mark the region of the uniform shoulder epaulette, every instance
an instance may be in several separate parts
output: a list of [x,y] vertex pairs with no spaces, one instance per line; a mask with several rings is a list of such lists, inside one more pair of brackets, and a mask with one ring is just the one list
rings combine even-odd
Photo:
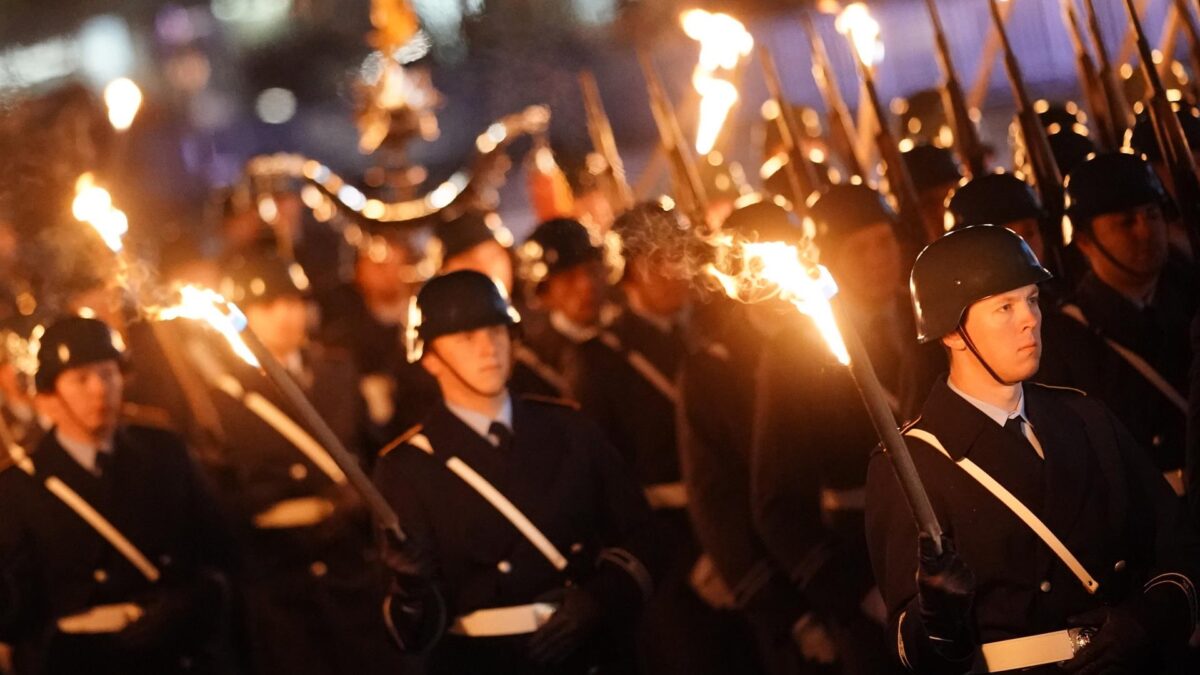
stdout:
[[1035,382],[1030,383],[1039,387],[1052,390],[1070,392],[1086,397],[1088,395],[1085,391],[1072,387],[1052,385]]
[[520,395],[521,400],[568,408],[577,411],[581,409],[580,404],[576,401],[566,398],[543,395],[530,393]]
[[398,436],[379,450],[378,457],[382,458],[394,450],[407,442],[423,430],[423,424],[417,424]]
[[129,402],[123,402],[121,408],[121,421],[125,424],[150,428],[165,431],[177,431],[176,427],[169,412],[165,409],[160,407]]

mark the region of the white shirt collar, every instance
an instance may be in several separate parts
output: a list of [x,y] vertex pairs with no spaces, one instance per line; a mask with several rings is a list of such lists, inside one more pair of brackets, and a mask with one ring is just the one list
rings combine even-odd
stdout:
[[63,449],[79,464],[86,470],[94,474],[97,473],[96,464],[97,453],[102,452],[108,454],[112,452],[112,443],[111,439],[105,444],[99,445],[87,442],[66,438],[57,428],[55,432],[56,439]]
[[512,420],[512,401],[510,395],[506,390],[501,408],[497,417],[493,418],[479,412],[456,405],[447,401],[445,406],[457,417],[480,436],[492,443],[489,433],[492,422],[499,422],[512,431],[513,427]]
[[1017,385],[1020,393],[1016,409],[1011,411],[971,396],[955,386],[951,380],[947,378],[947,383],[950,389],[986,415],[1000,426],[1004,426],[1009,419],[1019,417],[1032,426],[1025,413],[1025,403],[1023,385]]
[[584,327],[579,325],[572,321],[559,311],[554,311],[549,314],[549,321],[552,327],[558,332],[566,337],[572,342],[577,344],[581,344],[589,340],[597,334],[597,329],[594,327]]

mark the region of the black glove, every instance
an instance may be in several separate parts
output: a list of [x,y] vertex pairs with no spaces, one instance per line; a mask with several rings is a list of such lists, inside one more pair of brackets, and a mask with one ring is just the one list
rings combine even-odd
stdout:
[[1075,657],[1061,664],[1064,671],[1084,675],[1116,675],[1146,672],[1146,660],[1151,650],[1150,634],[1138,611],[1131,606],[1101,608],[1068,618],[1068,626],[1100,628],[1090,639],[1089,644],[1078,652]]
[[429,648],[439,639],[446,625],[446,607],[441,595],[426,573],[427,567],[412,547],[393,542],[383,545],[381,558],[392,575],[390,588],[383,606],[386,626],[392,638],[402,652],[419,653]]
[[559,607],[549,620],[529,637],[528,656],[535,662],[545,664],[559,664],[569,657],[601,626],[602,614],[600,604],[589,592],[577,587],[572,587],[542,598],[543,601],[560,602]]
[[116,640],[124,649],[141,650],[186,644],[199,645],[211,638],[219,627],[228,597],[228,586],[224,576],[211,572],[200,572],[195,578],[184,583],[173,583],[156,588],[150,593],[139,598],[138,604],[144,610],[141,617],[116,634]]
[[917,575],[918,597],[921,621],[936,650],[948,658],[959,658],[969,653],[973,648],[970,626],[971,611],[976,587],[976,579],[972,571],[957,554],[950,539],[946,537],[941,538],[942,553],[938,556],[933,538],[923,532],[919,537],[919,562]]

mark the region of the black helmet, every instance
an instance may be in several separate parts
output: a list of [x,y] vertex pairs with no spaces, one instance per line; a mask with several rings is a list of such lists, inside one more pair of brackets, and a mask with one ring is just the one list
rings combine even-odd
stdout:
[[925,89],[916,92],[905,98],[894,100],[891,104],[900,121],[902,138],[925,143],[939,140],[947,143],[953,135],[947,116],[942,94],[939,89]]
[[827,246],[863,228],[882,222],[894,225],[897,221],[896,214],[879,192],[863,184],[842,184],[829,187],[815,200],[809,210],[809,215],[815,227],[814,237],[817,246]]
[[119,336],[108,326],[99,320],[76,316],[59,319],[47,328],[41,337],[37,353],[38,362],[35,383],[36,390],[40,393],[53,393],[57,378],[66,370],[113,359],[124,367],[124,345]]
[[1028,285],[1048,281],[1052,276],[1041,264],[1028,245],[1020,236],[1004,227],[981,225],[952,231],[929,245],[917,256],[910,278],[910,292],[916,321],[918,342],[925,343],[937,340],[957,329],[970,306],[982,299]]
[[1042,218],[1045,212],[1031,186],[1013,174],[998,172],[963,182],[953,193],[947,203],[948,213],[952,216],[955,229],[977,225],[1002,225],[1029,218]]
[[603,248],[594,241],[588,229],[576,220],[558,218],[541,223],[517,250],[520,278],[532,283],[539,283],[556,274],[581,264],[603,260]]
[[954,156],[950,150],[927,143],[918,143],[902,153],[904,163],[910,174],[915,188],[920,191],[958,182],[963,177]]
[[[1145,155],[1146,159],[1153,163],[1163,162],[1163,158],[1152,123],[1147,112],[1143,112],[1137,115],[1134,127],[1126,135],[1126,147],[1132,150],[1136,153]],[[1174,102],[1173,107],[1177,117],[1183,129],[1187,142],[1193,152],[1200,151],[1200,111],[1195,106]]]
[[482,243],[489,241],[495,241],[506,248],[512,245],[513,238],[510,232],[501,224],[497,215],[493,213],[485,214],[471,211],[464,213],[448,221],[435,224],[433,233],[436,249],[436,258],[440,267],[447,260],[465,252]]
[[474,270],[460,270],[432,278],[421,288],[411,308],[407,329],[409,362],[415,362],[421,358],[425,344],[441,336],[497,325],[513,326],[519,323],[520,317],[499,285],[488,276]]
[[1163,185],[1148,163],[1140,157],[1130,154],[1114,152],[1095,155],[1078,167],[1068,175],[1065,182],[1066,202],[1066,213],[1075,231],[1088,231],[1093,218],[1104,214],[1122,212],[1154,203],[1165,209],[1173,205]]
[[269,303],[279,298],[288,296],[305,297],[309,290],[309,281],[299,263],[287,261],[273,253],[262,253],[246,256],[236,256],[226,266],[225,274],[220,283],[220,291],[228,300],[244,307],[257,303]]
[[1050,135],[1066,131],[1082,132],[1086,136],[1087,128],[1087,117],[1073,100],[1060,103],[1056,103],[1042,99],[1035,102],[1034,108],[1043,126]]
[[1095,143],[1086,135],[1073,131],[1064,130],[1050,135],[1047,138],[1051,152],[1061,173],[1065,176],[1085,161],[1089,156],[1097,151]]
[[803,224],[789,209],[779,203],[760,194],[751,194],[738,199],[734,209],[721,226],[722,231],[731,232],[751,242],[782,242],[797,245],[805,236]]

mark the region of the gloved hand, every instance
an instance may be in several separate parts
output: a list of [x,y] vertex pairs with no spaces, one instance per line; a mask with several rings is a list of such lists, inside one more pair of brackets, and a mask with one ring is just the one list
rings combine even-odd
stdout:
[[223,576],[215,573],[201,573],[187,582],[161,586],[139,599],[138,604],[143,610],[142,615],[114,636],[125,649],[141,650],[153,647],[160,648],[170,644],[202,644],[212,635],[219,625],[227,597],[227,583]]
[[1150,635],[1142,618],[1132,606],[1104,607],[1068,618],[1068,625],[1075,627],[1100,627],[1090,639],[1089,644],[1078,652],[1075,657],[1061,664],[1063,671],[1083,675],[1116,675],[1146,672],[1146,659],[1151,647]]
[[971,612],[976,588],[976,580],[972,571],[957,554],[950,539],[942,536],[942,554],[938,556],[933,538],[923,532],[919,536],[918,545],[919,561],[917,575],[918,599],[921,620],[937,651],[950,658],[961,657],[973,649],[970,633]]
[[825,665],[834,664],[838,659],[838,650],[829,628],[811,612],[807,612],[794,623],[791,630],[792,638],[798,649],[802,658],[807,662]]
[[440,637],[446,625],[446,608],[443,598],[428,576],[427,567],[416,547],[392,541],[390,536],[382,547],[381,557],[384,564],[392,574],[391,584],[383,605],[386,626],[392,638],[401,651],[412,653],[422,652],[434,644]]
[[540,599],[543,601],[560,603],[558,609],[545,624],[532,634],[529,641],[528,650],[529,657],[537,663],[548,664],[559,664],[569,657],[600,627],[602,616],[600,605],[590,593],[578,587],[571,587]]

